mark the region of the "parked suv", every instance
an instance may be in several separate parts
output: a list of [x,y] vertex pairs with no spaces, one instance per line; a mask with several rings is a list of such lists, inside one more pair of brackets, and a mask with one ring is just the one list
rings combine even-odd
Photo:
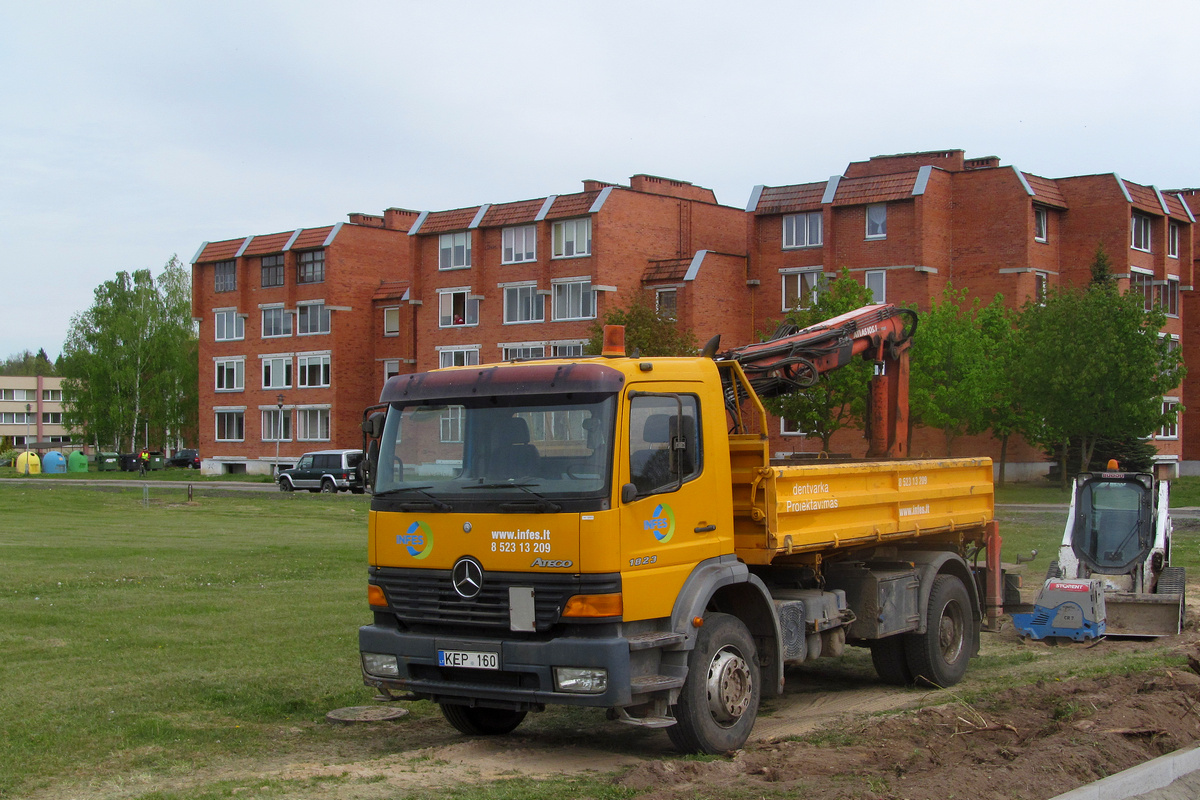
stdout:
[[363,458],[363,451],[353,449],[318,451],[304,454],[295,467],[280,471],[278,478],[280,491],[289,492],[298,489],[306,489],[312,492],[334,493],[346,489],[357,494],[363,493],[364,489],[358,467]]
[[199,469],[201,465],[201,459],[196,449],[181,449],[167,460],[167,465],[171,467],[182,467]]

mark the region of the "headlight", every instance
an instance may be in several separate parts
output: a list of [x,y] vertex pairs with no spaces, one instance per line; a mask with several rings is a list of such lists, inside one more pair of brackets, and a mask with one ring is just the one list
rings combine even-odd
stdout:
[[378,677],[399,677],[398,661],[395,655],[363,652],[361,653],[363,668],[366,673]]
[[595,694],[603,693],[607,688],[607,670],[600,668],[556,667],[554,670],[556,691],[565,692]]

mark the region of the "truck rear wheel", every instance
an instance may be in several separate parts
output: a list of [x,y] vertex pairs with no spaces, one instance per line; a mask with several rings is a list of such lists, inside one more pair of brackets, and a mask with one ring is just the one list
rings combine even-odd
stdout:
[[718,754],[739,748],[744,744],[755,722],[761,691],[760,673],[754,641],[745,625],[737,618],[727,614],[713,613],[705,616],[703,625],[699,628],[696,645],[688,657],[688,676],[674,709],[676,724],[666,730],[676,748],[684,752]]
[[511,732],[524,720],[527,712],[502,709],[487,708],[448,704],[441,704],[440,708],[445,719],[460,732],[470,735],[502,735]]
[[915,681],[908,663],[906,648],[906,635],[901,634],[871,641],[869,646],[874,667],[880,680],[886,684],[898,686],[911,686]]
[[949,687],[959,682],[965,673],[978,635],[978,623],[973,616],[970,598],[962,582],[953,575],[944,574],[936,577],[929,599],[926,619],[928,628],[924,634],[911,634],[905,645],[909,669],[914,679],[938,687]]

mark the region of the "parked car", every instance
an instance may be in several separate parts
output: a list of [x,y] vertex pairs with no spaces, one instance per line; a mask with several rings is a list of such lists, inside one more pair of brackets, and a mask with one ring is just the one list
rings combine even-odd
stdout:
[[356,494],[363,493],[364,489],[358,467],[363,458],[363,451],[354,449],[316,451],[304,454],[295,467],[280,471],[278,478],[280,491],[289,492],[298,489],[306,489],[312,492],[334,493],[347,489]]
[[201,465],[201,460],[197,449],[181,449],[168,459],[167,464],[171,467],[187,467],[199,469]]

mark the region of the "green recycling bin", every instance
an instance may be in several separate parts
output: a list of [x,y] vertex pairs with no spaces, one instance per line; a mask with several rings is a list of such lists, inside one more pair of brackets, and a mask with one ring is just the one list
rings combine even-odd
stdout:
[[119,471],[119,454],[111,452],[102,452],[97,455],[96,463],[97,467],[97,471]]

